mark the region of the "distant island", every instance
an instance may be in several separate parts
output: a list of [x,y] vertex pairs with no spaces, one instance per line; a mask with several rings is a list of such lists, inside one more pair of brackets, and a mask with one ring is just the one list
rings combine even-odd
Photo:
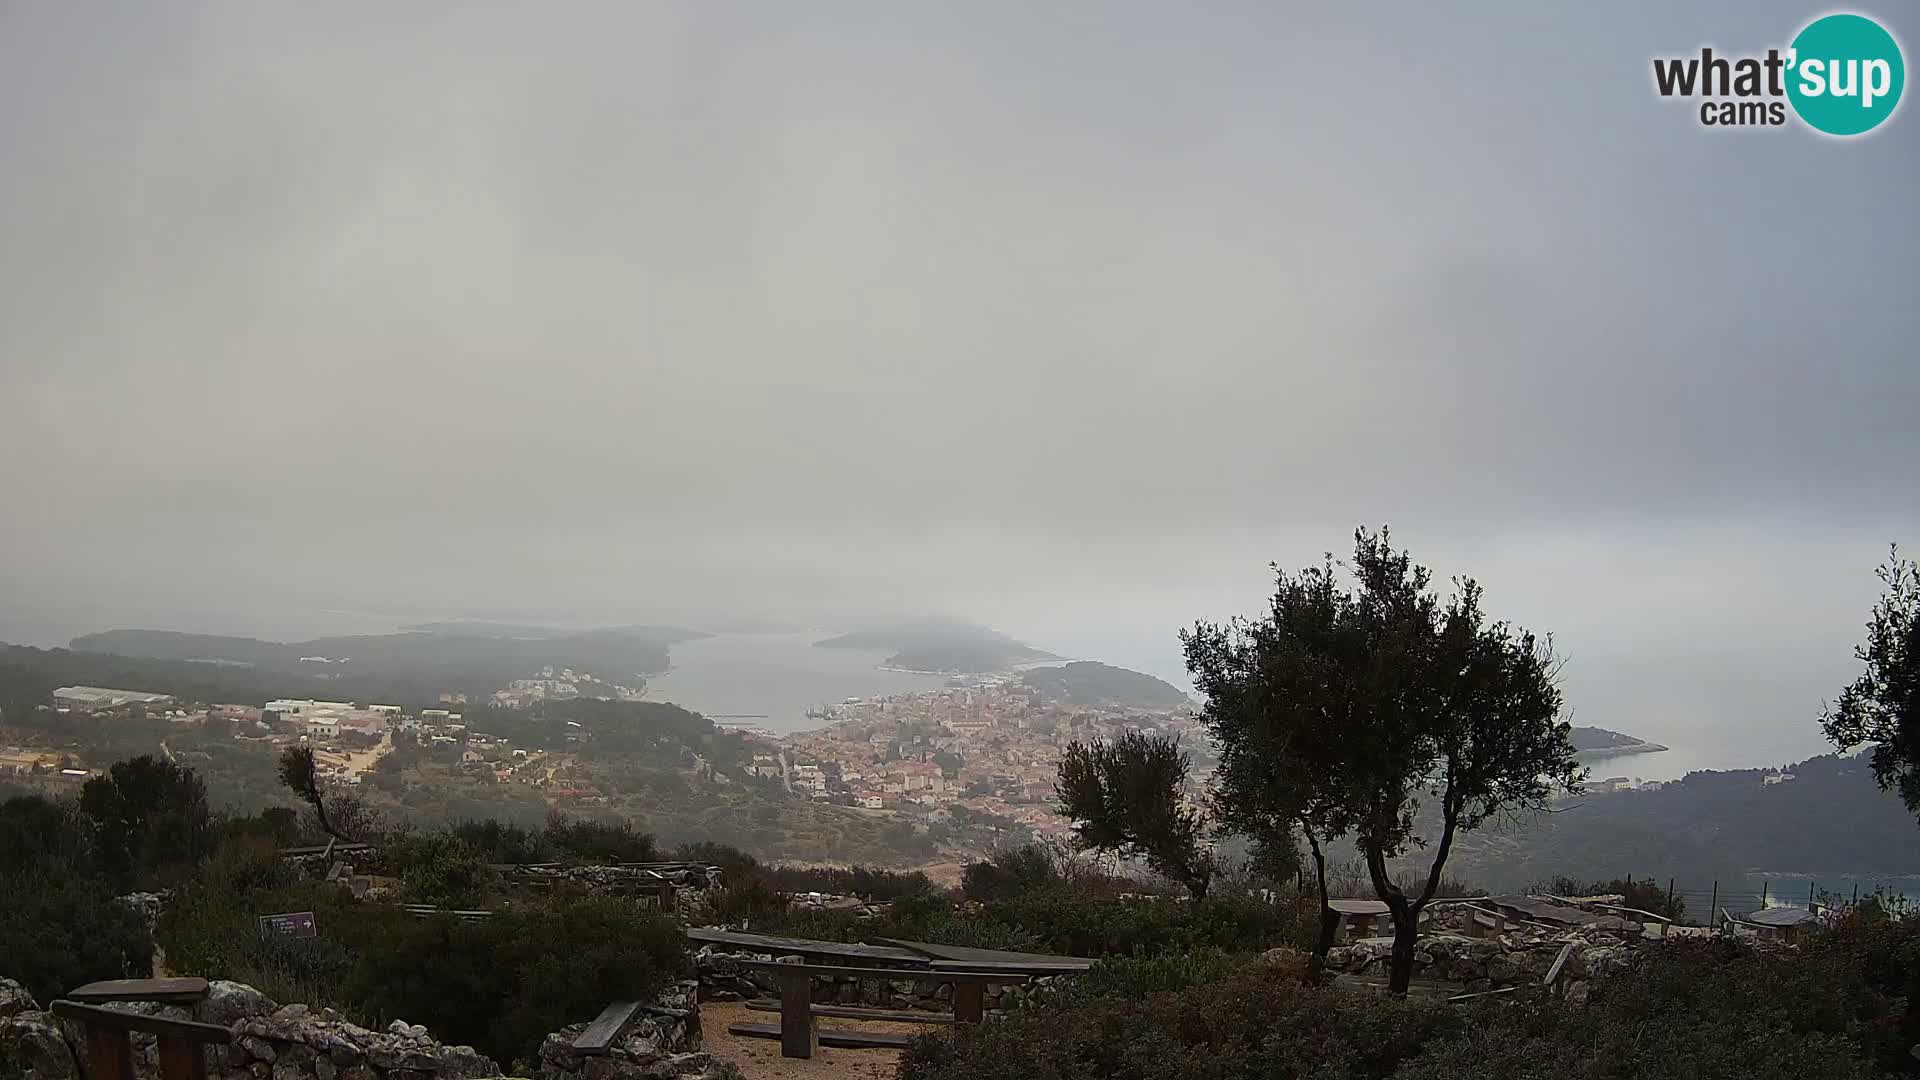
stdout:
[[1150,675],[1094,661],[1075,661],[1059,666],[1038,667],[1023,673],[1022,682],[1039,693],[1049,703],[1086,706],[1108,704],[1133,705],[1150,708],[1171,708],[1189,703],[1188,696],[1176,687]]
[[1571,739],[1576,751],[1583,757],[1597,759],[1623,755],[1667,751],[1667,747],[1603,728],[1587,726],[1572,728]]
[[701,637],[701,633],[683,628],[635,626],[580,631],[515,625],[462,622],[423,625],[395,634],[328,637],[295,642],[141,629],[118,629],[74,638],[69,648],[76,653],[195,664],[211,668],[250,670],[285,687],[285,691],[357,697],[400,696],[410,701],[448,691],[484,694],[547,669],[585,672],[614,684],[643,688],[646,677],[667,670],[670,644]]
[[948,674],[964,674],[1003,671],[1023,664],[1063,659],[991,629],[957,620],[927,618],[849,633],[816,642],[815,647],[878,650],[890,653],[884,662],[887,667],[909,671]]

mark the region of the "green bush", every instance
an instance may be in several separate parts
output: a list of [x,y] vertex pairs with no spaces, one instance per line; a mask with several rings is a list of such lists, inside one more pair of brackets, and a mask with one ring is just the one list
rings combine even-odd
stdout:
[[[158,934],[174,972],[245,981],[278,1000],[332,1007],[359,1023],[378,1028],[397,1018],[425,1025],[441,1040],[474,1045],[505,1065],[532,1060],[544,1035],[569,1023],[589,1020],[611,1001],[647,996],[687,970],[684,937],[676,924],[621,899],[565,895],[522,901],[487,920],[417,919],[395,905],[355,901],[347,890],[304,879],[263,840],[241,840],[222,846],[179,891],[159,922]],[[256,920],[266,913],[313,910],[319,935],[312,940],[261,937]],[[458,853],[457,864],[473,856],[464,843],[444,834],[428,843]]]
[[532,1061],[544,1035],[572,1022],[589,1020],[611,1001],[649,997],[686,970],[685,939],[675,923],[645,913],[618,898],[570,898],[548,907],[511,911],[489,919],[469,921],[448,917],[385,923],[377,934],[362,942],[344,996],[370,1024],[382,1025],[395,1019],[424,1024],[442,1041],[472,1044],[505,1065]]
[[43,1004],[82,984],[102,979],[150,976],[152,948],[144,921],[133,909],[117,902],[104,883],[53,863],[0,874],[0,974],[18,980]]
[[1148,957],[1108,957],[1095,962],[1087,973],[1060,982],[1063,988],[1051,1004],[1063,1006],[1083,1005],[1105,998],[1132,999],[1155,993],[1175,991],[1231,978],[1247,967],[1247,959],[1216,948],[1206,948],[1187,953],[1167,952]]
[[1011,1080],[1015,1078],[1167,1080],[1238,1077],[1384,1078],[1429,1040],[1464,1026],[1461,1013],[1440,1004],[1382,1001],[1341,991],[1305,988],[1288,975],[1256,967],[1224,980],[1189,987],[1179,992],[1102,998],[1078,1006],[1022,1012],[1001,1022],[919,1039],[901,1060],[900,1080]]
[[1200,901],[1166,898],[1124,900],[1070,885],[1058,885],[965,910],[938,896],[913,897],[895,902],[886,917],[864,921],[842,912],[770,912],[753,926],[763,932],[843,942],[892,937],[961,946],[1055,953],[1076,956],[1145,956],[1207,948],[1241,952],[1302,945],[1307,928],[1296,905],[1269,903],[1251,896],[1219,896]]
[[498,889],[499,876],[481,853],[451,831],[440,830],[409,837],[387,846],[390,869],[398,872],[408,899],[413,902],[452,908],[474,908],[482,905]]
[[1296,973],[1232,960],[1205,954],[1103,962],[1052,1004],[1019,1011],[1002,1022],[920,1039],[902,1060],[901,1080],[1177,1080],[1228,1077],[1290,1077],[1449,1080],[1460,1077],[1704,1080],[1778,1076],[1841,1080],[1910,1071],[1909,1048],[1919,1036],[1905,993],[1920,967],[1920,924],[1909,922],[1842,929],[1816,937],[1798,950],[1762,949],[1723,940],[1675,941],[1641,951],[1632,969],[1596,981],[1584,1006],[1540,998],[1490,1001],[1466,1007],[1430,1001],[1397,1001],[1302,984]]

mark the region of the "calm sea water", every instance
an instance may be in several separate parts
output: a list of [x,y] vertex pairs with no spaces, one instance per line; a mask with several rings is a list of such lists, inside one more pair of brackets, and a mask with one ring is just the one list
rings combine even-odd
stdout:
[[672,702],[712,717],[752,717],[743,721],[781,734],[820,726],[805,716],[807,709],[853,697],[865,697],[938,688],[946,682],[942,676],[901,673],[880,668],[887,654],[878,651],[816,648],[813,643],[831,635],[823,633],[783,635],[725,634],[671,646],[671,671],[648,680],[648,699]]

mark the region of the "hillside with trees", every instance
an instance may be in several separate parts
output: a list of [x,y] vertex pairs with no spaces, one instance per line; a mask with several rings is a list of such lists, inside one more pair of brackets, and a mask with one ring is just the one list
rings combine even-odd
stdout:
[[1039,695],[1042,701],[1064,705],[1091,706],[1115,704],[1159,708],[1169,708],[1189,703],[1187,695],[1169,683],[1146,674],[1094,661],[1072,661],[1063,665],[1032,668],[1022,675],[1022,682]]
[[925,618],[840,635],[815,642],[816,647],[873,650],[887,653],[886,666],[904,670],[946,673],[978,673],[1004,671],[1022,663],[1056,660],[1060,658],[991,629],[951,619]]
[[393,634],[329,637],[293,642],[151,630],[115,630],[81,636],[71,643],[72,651],[251,668],[267,672],[328,680],[406,678],[448,690],[489,692],[547,667],[589,672],[612,683],[641,686],[646,676],[667,670],[670,644],[700,636],[698,632],[668,627],[638,627],[529,633],[536,628],[512,627],[492,631],[486,624],[448,624],[440,627]]

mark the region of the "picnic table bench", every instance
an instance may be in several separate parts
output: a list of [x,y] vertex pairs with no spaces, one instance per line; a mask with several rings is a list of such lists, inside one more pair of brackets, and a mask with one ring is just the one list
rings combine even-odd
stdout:
[[[911,1039],[904,1035],[818,1028],[818,1015],[901,1022],[977,1024],[984,1019],[984,992],[987,984],[1024,983],[1034,976],[1030,973],[997,971],[955,971],[940,969],[896,969],[786,963],[778,961],[745,961],[742,965],[775,973],[780,984],[779,1025],[736,1023],[728,1027],[730,1034],[781,1040],[783,1057],[810,1059],[819,1046],[904,1048]],[[812,979],[823,976],[925,981],[953,985],[953,1014],[915,1014],[841,1006],[817,1005],[812,1001]]]
[[100,981],[86,984],[69,992],[66,996],[68,1000],[89,1004],[116,1002],[158,1002],[178,1004],[193,1004],[202,1000],[209,994],[209,982],[203,978],[162,978],[158,979],[129,979]]
[[85,1031],[88,1050],[88,1080],[134,1080],[134,1068],[130,1032],[140,1031],[156,1036],[161,1080],[207,1080],[204,1047],[208,1044],[226,1045],[233,1036],[228,1028],[212,1024],[165,1019],[61,999],[50,1004],[54,1015],[80,1024]]

